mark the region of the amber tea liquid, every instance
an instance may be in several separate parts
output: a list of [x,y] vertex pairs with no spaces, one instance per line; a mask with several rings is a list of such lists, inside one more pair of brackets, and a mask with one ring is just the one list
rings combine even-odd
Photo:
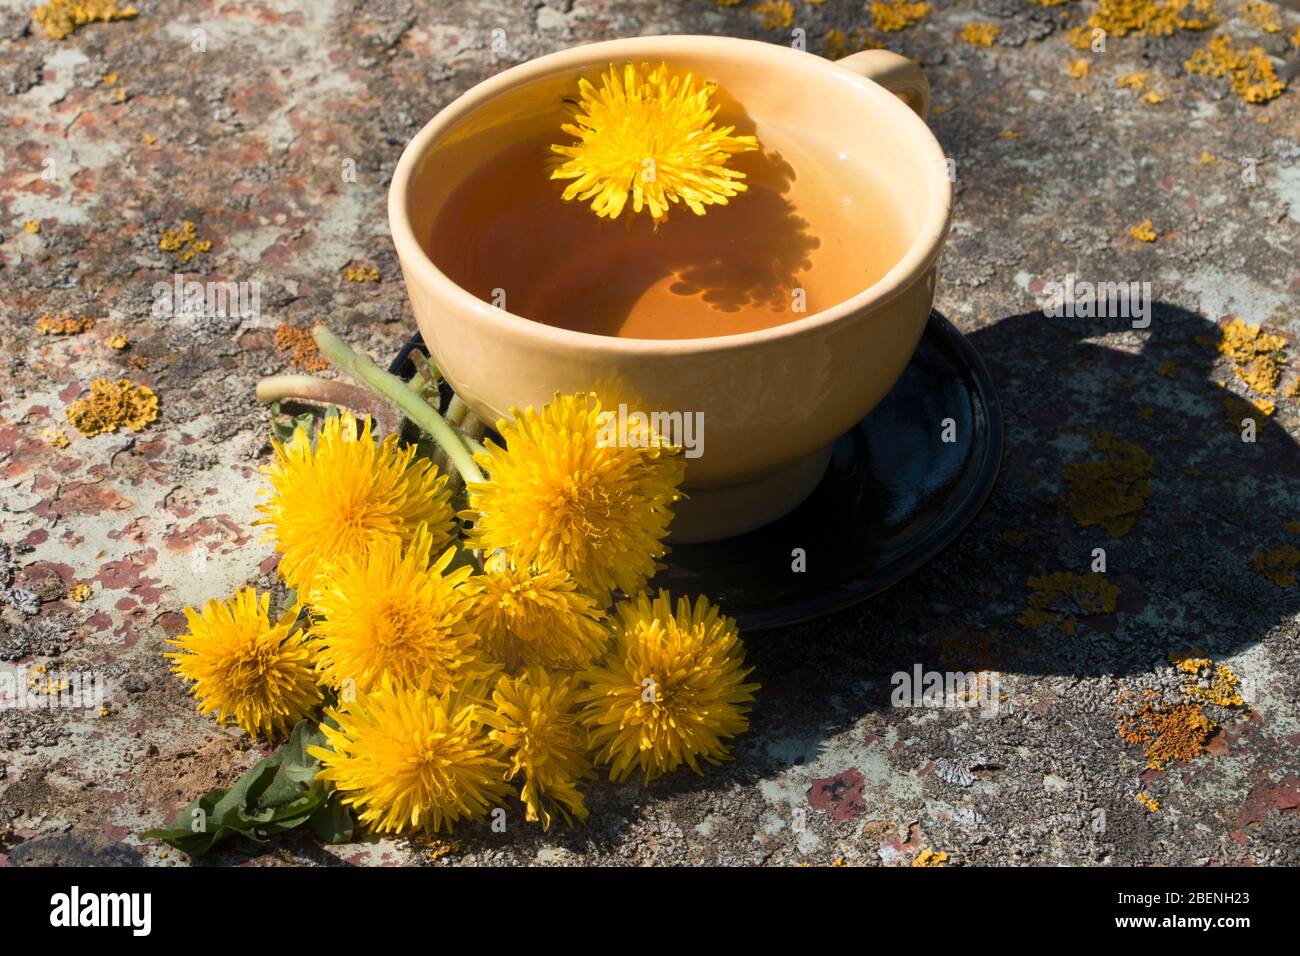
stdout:
[[731,165],[747,173],[748,191],[698,217],[678,203],[657,230],[647,214],[631,215],[631,204],[615,222],[598,218],[585,203],[561,200],[563,182],[549,179],[549,138],[521,142],[487,160],[453,192],[434,221],[429,257],[455,284],[517,315],[566,329],[627,338],[681,339],[734,334],[780,325],[818,312],[860,293],[886,273],[905,252],[905,239],[892,199],[859,172],[838,168],[799,144],[767,134],[759,138],[764,151],[732,158]]

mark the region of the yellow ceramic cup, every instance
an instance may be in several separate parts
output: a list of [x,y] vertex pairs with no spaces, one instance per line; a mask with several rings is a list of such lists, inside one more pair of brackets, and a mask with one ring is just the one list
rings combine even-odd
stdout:
[[[885,51],[866,51],[834,63],[809,53],[756,41],[712,36],[659,36],[601,42],[556,53],[511,68],[475,86],[438,113],[408,144],[395,170],[389,196],[390,227],[420,332],[441,372],[478,417],[494,423],[515,407],[544,405],[554,393],[594,390],[613,382],[642,409],[702,413],[704,454],[687,462],[686,492],[672,528],[672,541],[713,540],[760,527],[797,506],[816,486],[828,465],[831,443],[874,407],[896,382],[916,349],[933,302],[937,260],[950,222],[951,184],[944,153],[924,122],[929,96],[926,78],[912,61]],[[630,339],[577,332],[528,320],[483,301],[447,279],[426,253],[436,216],[448,197],[479,164],[505,146],[558,127],[564,97],[572,97],[578,75],[591,76],[626,61],[667,63],[715,81],[749,114],[761,143],[765,129],[810,130],[836,144],[837,184],[849,199],[866,167],[896,201],[906,251],[879,281],[835,306],[781,325],[735,335],[673,340]]]

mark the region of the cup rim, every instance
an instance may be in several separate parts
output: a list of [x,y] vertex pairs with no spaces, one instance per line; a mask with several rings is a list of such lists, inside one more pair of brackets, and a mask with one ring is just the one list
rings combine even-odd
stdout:
[[[951,220],[952,186],[946,171],[946,156],[927,124],[903,101],[878,84],[823,57],[783,46],[744,38],[698,35],[662,35],[601,41],[572,47],[521,63],[476,84],[435,114],[405,147],[394,170],[388,194],[389,229],[404,272],[413,271],[423,284],[439,289],[459,307],[504,333],[520,336],[557,348],[594,348],[609,353],[634,355],[726,351],[790,338],[852,320],[885,303],[916,281],[937,259]],[[720,44],[738,49],[776,69],[808,69],[870,101],[873,109],[894,117],[894,122],[919,126],[921,149],[933,153],[932,169],[937,201],[932,204],[908,249],[879,280],[854,295],[823,310],[782,324],[745,332],[706,337],[658,339],[617,337],[552,326],[489,304],[454,282],[437,267],[415,235],[407,207],[411,181],[418,164],[446,131],[499,94],[552,73],[591,62],[631,60],[669,60],[684,52],[705,58]]]

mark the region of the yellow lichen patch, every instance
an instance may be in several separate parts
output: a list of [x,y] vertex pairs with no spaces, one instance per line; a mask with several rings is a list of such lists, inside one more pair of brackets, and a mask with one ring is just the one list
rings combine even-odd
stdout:
[[343,278],[347,281],[361,283],[376,283],[380,281],[380,274],[377,267],[364,264],[352,264],[345,268]]
[[1289,39],[1290,44],[1294,47],[1300,48],[1300,26],[1298,26],[1294,34]]
[[1263,332],[1259,326],[1252,326],[1235,317],[1231,322],[1219,329],[1220,337],[1217,341],[1204,337],[1198,337],[1197,342],[1214,344],[1218,352],[1232,361],[1236,375],[1254,390],[1267,395],[1275,394],[1286,360],[1284,349],[1287,342],[1283,337]]
[[43,315],[36,325],[37,331],[43,335],[75,335],[80,334],[94,327],[94,320],[87,316],[73,317],[66,310],[56,315],[52,314]]
[[96,22],[106,22],[137,17],[138,11],[134,6],[118,7],[117,0],[49,0],[49,2],[35,8],[32,13],[32,21],[43,29],[49,39],[61,40],[85,25]]
[[1149,73],[1145,72],[1135,72],[1133,73],[1121,74],[1116,77],[1116,81],[1117,85],[1123,88],[1130,88],[1139,90],[1145,88],[1149,79]]
[[158,398],[149,387],[135,384],[126,379],[120,379],[115,383],[105,379],[98,379],[91,382],[89,395],[74,402],[65,410],[68,421],[84,435],[91,436],[106,432],[113,432],[122,426],[134,431],[141,430],[158,417]]
[[946,852],[942,851],[937,852],[929,849],[924,849],[911,861],[911,867],[941,867],[945,866],[950,856]]
[[70,443],[68,436],[62,430],[50,427],[40,429],[39,436],[43,442],[55,448],[62,449],[68,447]]
[[1300,521],[1292,521],[1284,524],[1284,529],[1292,533],[1300,534]]
[[907,2],[907,0],[875,0],[870,4],[874,27],[883,32],[897,32],[927,17],[929,12],[929,4],[925,2]]
[[173,253],[179,262],[188,262],[198,254],[210,251],[212,241],[198,238],[196,225],[193,221],[183,221],[181,228],[164,230],[159,241],[159,248],[164,251]]
[[1078,622],[1076,612],[1088,616],[1114,612],[1120,591],[1100,574],[1076,575],[1065,570],[1027,579],[1031,591],[1026,609],[1016,618],[1023,627],[1035,631],[1054,626],[1069,637],[1077,633]]
[[1225,422],[1229,428],[1236,430],[1244,427],[1245,420],[1249,419],[1253,421],[1260,417],[1268,417],[1274,414],[1276,409],[1275,403],[1267,399],[1242,399],[1234,395],[1229,394],[1225,396],[1223,409]]
[[1150,405],[1145,405],[1138,408],[1137,415],[1142,421],[1149,422],[1153,419],[1154,413],[1154,407]]
[[1086,21],[1091,28],[1104,30],[1109,35],[1121,37],[1134,33],[1165,37],[1180,29],[1204,30],[1218,21],[1212,0],[1100,0],[1097,10]]
[[1156,105],[1164,101],[1164,96],[1161,94],[1154,91],[1149,91],[1141,97],[1142,101],[1150,105]]
[[1067,34],[1067,41],[1069,45],[1077,49],[1084,50],[1088,50],[1092,47],[1093,39],[1092,34],[1090,30],[1082,27],[1074,27],[1069,30]]
[[147,146],[151,146],[157,143],[158,139],[156,135],[149,133],[143,133],[140,140]]
[[1269,551],[1259,550],[1252,555],[1252,567],[1279,588],[1289,588],[1295,585],[1297,578],[1297,568],[1300,568],[1300,549],[1293,545],[1287,544]]
[[28,220],[23,223],[23,232],[28,235],[38,235],[41,231],[41,223],[37,220]]
[[1139,792],[1136,796],[1137,801],[1150,812],[1158,812],[1161,806],[1157,800],[1144,792]]
[[794,10],[793,4],[787,0],[766,0],[754,7],[754,12],[761,17],[763,29],[771,30],[788,28],[793,24]]
[[[1163,769],[1170,761],[1188,761],[1202,753],[1209,738],[1218,728],[1198,703],[1187,701],[1165,706],[1160,703],[1158,694],[1148,690],[1145,701],[1133,712],[1121,715],[1117,723],[1117,733],[1125,742],[1142,746],[1148,769]],[[1132,696],[1130,692],[1121,692],[1121,702]]]
[[80,582],[70,587],[68,593],[68,597],[73,601],[77,603],[83,603],[91,597],[93,592],[93,586],[86,582]]
[[1052,7],[1062,5],[1071,1],[1069,0],[1028,0],[1032,3],[1044,7]]
[[1070,77],[1077,79],[1087,77],[1090,69],[1090,64],[1088,60],[1084,59],[1071,60],[1067,65],[1067,72]]
[[1216,161],[1217,157],[1207,151],[1203,151],[1198,159],[1198,164],[1203,165],[1208,165],[1213,163]]
[[1013,140],[1017,139],[1022,135],[1018,131],[1010,130],[1003,130],[998,133],[1000,138],[1007,140]]
[[1169,379],[1176,379],[1180,371],[1179,367],[1175,361],[1171,359],[1166,359],[1158,368],[1156,374]]
[[105,344],[111,349],[116,351],[120,351],[124,349],[128,346],[129,342],[127,338],[124,334],[118,333],[112,335],[107,339]]
[[989,23],[968,23],[963,26],[961,33],[961,39],[965,42],[975,46],[988,47],[992,46],[994,41],[1001,31],[1000,27]]
[[743,2],[743,0],[715,0],[715,5],[722,8],[736,6]]
[[[1170,654],[1168,660],[1181,672],[1195,679],[1183,685],[1182,691],[1189,696],[1223,707],[1244,707],[1245,703],[1238,688],[1239,680],[1227,665],[1214,663],[1211,659],[1203,656],[1201,650]],[[1201,686],[1202,679],[1207,686]]]
[[1184,64],[1186,71],[1217,77],[1228,77],[1234,90],[1249,103],[1264,103],[1276,97],[1286,88],[1286,84],[1277,78],[1272,62],[1263,48],[1257,46],[1244,50],[1236,48],[1228,35],[1222,33],[1212,38],[1205,48],[1196,50]]
[[1128,232],[1135,239],[1145,242],[1155,242],[1158,237],[1158,232],[1156,231],[1152,220],[1148,219],[1140,223],[1129,227]]
[[1113,538],[1123,537],[1131,530],[1137,513],[1144,508],[1151,489],[1146,477],[1153,465],[1152,457],[1136,444],[1115,439],[1109,432],[1093,435],[1092,448],[1106,456],[1102,459],[1086,462],[1075,462],[1065,465],[1064,476],[1068,488],[1063,501],[1080,527],[1102,526]]
[[836,868],[843,868],[847,866],[847,862],[843,856],[838,856],[831,862],[830,866]]
[[1248,24],[1266,33],[1279,33],[1282,28],[1279,20],[1277,8],[1273,5],[1259,0],[1250,0],[1239,7],[1239,12]]
[[823,45],[824,54],[828,59],[836,60],[860,51],[870,49],[884,49],[884,42],[861,27],[846,31],[841,29],[832,29],[826,33]]

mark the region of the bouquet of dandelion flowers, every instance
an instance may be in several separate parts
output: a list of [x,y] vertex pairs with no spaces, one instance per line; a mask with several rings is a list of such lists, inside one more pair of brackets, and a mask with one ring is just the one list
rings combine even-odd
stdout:
[[[649,436],[634,445],[601,443],[602,408],[595,394],[558,395],[542,409],[518,409],[495,427],[503,443],[479,443],[440,415],[426,400],[429,373],[409,384],[386,373],[318,326],[320,350],[390,404],[374,417],[330,410],[312,434],[305,419],[272,447],[256,521],[276,550],[287,595],[273,614],[269,596],[248,588],[187,613],[188,629],[171,641],[167,655],[204,713],[268,742],[288,741],[232,787],[197,799],[170,827],[148,833],[194,854],[235,833],[259,840],[305,822],[329,839],[347,839],[356,823],[375,833],[433,835],[517,806],[526,820],[548,829],[557,817],[576,825],[588,816],[582,788],[598,769],[619,782],[635,775],[646,782],[686,766],[697,772],[728,757],[730,740],[746,730],[754,692],[736,625],[704,597],[691,601],[645,590],[658,566],[686,465],[679,450]],[[397,432],[378,437],[374,420],[392,419],[394,406],[422,428],[431,442],[403,444]]]

